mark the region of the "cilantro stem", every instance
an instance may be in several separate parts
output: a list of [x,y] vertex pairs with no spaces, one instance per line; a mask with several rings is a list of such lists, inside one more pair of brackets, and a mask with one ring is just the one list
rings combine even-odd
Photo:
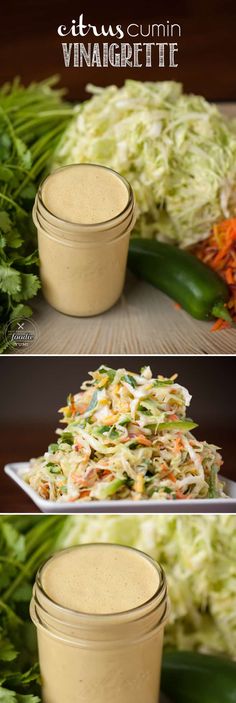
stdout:
[[21,618],[17,615],[16,614],[2,599],[0,599],[0,609],[4,611],[9,615],[10,613],[10,617],[14,618],[14,620],[21,624],[22,622]]
[[[34,179],[38,173],[40,173],[43,168],[47,163],[51,152],[51,146],[47,151],[43,151],[41,157],[37,160],[35,162],[33,166],[26,176],[23,181],[13,194],[15,199],[18,196],[29,180]],[[41,153],[43,147],[45,147],[47,143],[51,141],[53,137],[58,136],[61,132],[61,128],[57,126],[57,127],[48,134],[42,139],[38,141],[37,147],[34,151],[34,158],[37,153]],[[33,154],[33,148],[32,151]]]
[[[31,578],[40,563],[41,559],[45,559],[55,548],[56,542],[59,535],[61,533],[67,518],[67,516],[60,516],[60,521],[56,515],[54,518],[50,516],[50,531],[49,528],[48,520],[44,517],[41,524],[36,525],[28,534],[28,553],[32,553],[31,556],[23,566],[22,570],[2,595],[3,600],[6,604],[25,577]],[[49,534],[47,541],[42,539],[44,533]]]
[[15,209],[19,210],[22,214],[27,216],[27,211],[25,210],[17,203],[11,198],[8,196],[7,196],[1,192],[0,193],[0,198],[4,199],[6,201],[12,205]]

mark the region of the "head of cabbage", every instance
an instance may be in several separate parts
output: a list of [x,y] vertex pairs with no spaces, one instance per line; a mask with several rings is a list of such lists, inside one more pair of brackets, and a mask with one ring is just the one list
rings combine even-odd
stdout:
[[90,99],[75,107],[75,114],[58,147],[51,168],[71,163],[86,162],[98,163],[111,167],[127,178],[134,190],[138,214],[134,235],[144,237],[154,237],[186,247],[208,236],[213,223],[236,213],[236,133],[234,122],[224,118],[215,105],[209,103],[201,96],[183,94],[182,84],[173,81],[147,82],[127,80],[122,88],[113,85],[105,88],[88,85],[87,89],[93,95]]
[[132,546],[142,550],[161,563],[166,572],[170,602],[170,616],[165,632],[165,646],[178,649],[193,650],[217,654],[225,654],[236,659],[236,515],[113,515],[77,515],[69,518],[63,538],[63,547],[92,542],[110,542]]

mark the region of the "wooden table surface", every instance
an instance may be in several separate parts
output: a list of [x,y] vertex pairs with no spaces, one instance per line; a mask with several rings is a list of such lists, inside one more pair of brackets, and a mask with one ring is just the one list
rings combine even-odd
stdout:
[[[50,442],[55,441],[54,428],[47,425],[39,425],[35,426],[27,425],[27,430],[23,427],[6,425],[3,429],[2,435],[5,441],[1,443],[0,454],[1,487],[0,500],[0,513],[30,513],[39,512],[38,509],[27,495],[18,487],[14,481],[7,477],[3,470],[5,464],[13,462],[27,461],[30,457],[35,457],[42,454],[45,450]],[[235,438],[233,430],[221,429],[220,433],[222,448],[222,454],[224,458],[224,464],[223,475],[228,478],[236,481],[235,450]],[[218,436],[217,428],[213,428],[201,427],[201,437],[206,437],[211,441]]]
[[[64,315],[51,308],[40,295],[32,303],[34,314],[33,320],[36,324],[38,332],[38,340],[24,352],[17,348],[15,353],[44,354],[187,354],[231,354],[236,353],[236,330],[225,330],[215,333],[211,332],[212,323],[197,321],[192,318],[184,311],[176,308],[173,302],[159,291],[150,285],[137,279],[128,272],[125,288],[122,297],[115,306],[104,314],[89,318],[77,318]],[[225,104],[220,106],[226,114],[236,115],[236,104]]]

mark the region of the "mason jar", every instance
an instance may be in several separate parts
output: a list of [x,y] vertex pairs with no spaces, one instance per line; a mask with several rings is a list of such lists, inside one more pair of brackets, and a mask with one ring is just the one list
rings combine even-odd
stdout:
[[[126,179],[111,169],[95,164],[74,164],[56,170],[46,177],[39,187],[33,210],[33,219],[37,229],[42,289],[45,298],[51,306],[64,313],[76,316],[90,316],[98,314],[112,307],[119,298],[123,289],[127,259],[130,234],[135,222],[135,208],[133,191]],[[79,221],[80,217],[86,221]]]
[[[128,547],[109,544],[86,544],[58,552],[41,567],[37,574],[30,607],[31,617],[37,629],[40,668],[42,680],[42,694],[44,703],[121,703],[158,703],[164,627],[168,614],[167,584],[162,567],[141,551]],[[79,573],[83,573],[84,582],[78,585],[78,594],[84,593],[84,584],[94,596],[94,610],[96,610],[96,595],[102,585],[99,570],[95,578],[96,562],[100,561],[104,576],[104,609],[107,610],[106,599],[111,597],[112,612],[84,612],[67,606],[66,592],[61,596],[63,583],[68,592],[69,603],[75,584],[72,561],[79,558]],[[116,613],[116,599],[109,580],[109,572],[110,568],[119,588],[118,609]],[[140,578],[147,581],[149,590],[142,589],[137,606],[135,587]],[[119,605],[128,597],[128,609]]]

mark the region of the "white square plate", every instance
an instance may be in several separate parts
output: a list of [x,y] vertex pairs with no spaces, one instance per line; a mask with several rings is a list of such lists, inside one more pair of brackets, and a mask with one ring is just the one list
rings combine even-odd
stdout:
[[225,488],[228,498],[223,499],[185,500],[172,501],[144,500],[139,502],[126,499],[117,501],[115,500],[91,502],[85,501],[69,503],[70,502],[55,502],[43,499],[26,483],[22,477],[27,472],[29,465],[27,462],[7,464],[4,469],[7,475],[11,477],[32,500],[41,511],[47,513],[117,513],[203,513],[216,513],[220,512],[225,513],[236,512],[236,482],[230,480],[223,477]]

